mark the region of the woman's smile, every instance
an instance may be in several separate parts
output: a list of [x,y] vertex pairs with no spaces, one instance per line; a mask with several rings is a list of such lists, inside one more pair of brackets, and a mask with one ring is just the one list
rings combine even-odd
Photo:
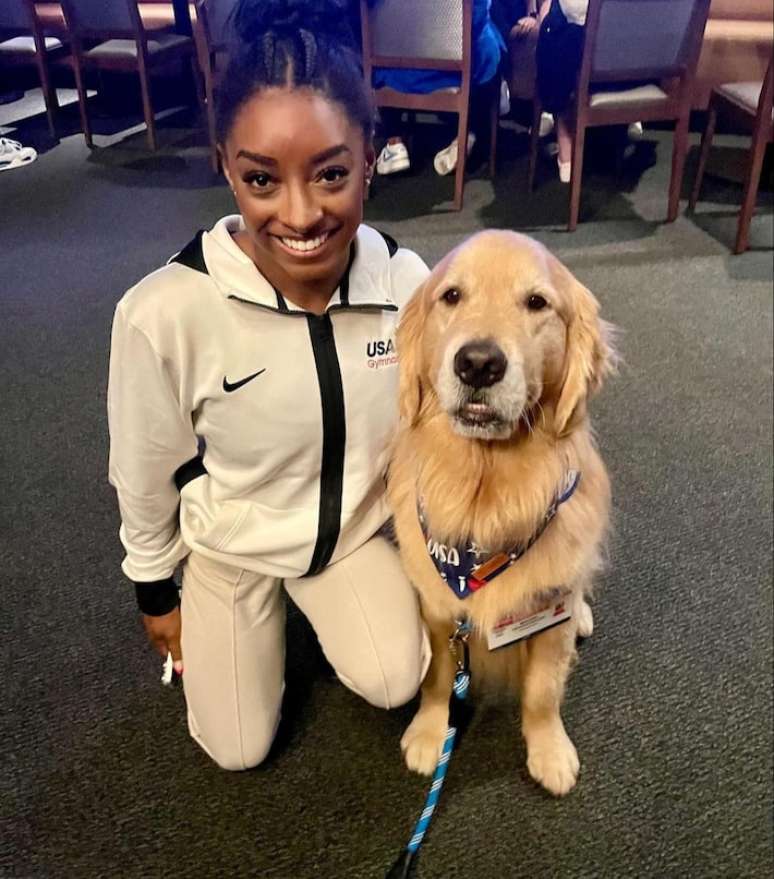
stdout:
[[323,231],[313,236],[303,237],[295,236],[273,235],[274,240],[278,242],[284,251],[293,257],[305,259],[313,259],[321,255],[341,227]]

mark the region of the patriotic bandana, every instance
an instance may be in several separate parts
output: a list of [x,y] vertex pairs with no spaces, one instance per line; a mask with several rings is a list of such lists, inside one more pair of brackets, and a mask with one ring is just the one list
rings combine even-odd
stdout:
[[440,543],[432,537],[428,529],[425,515],[420,499],[418,503],[418,515],[430,557],[441,577],[457,598],[462,599],[467,598],[514,564],[524,555],[543,533],[555,516],[560,506],[572,497],[580,480],[580,471],[570,470],[565,476],[538,529],[526,543],[520,544],[507,551],[492,553],[471,540],[460,546],[452,546]]

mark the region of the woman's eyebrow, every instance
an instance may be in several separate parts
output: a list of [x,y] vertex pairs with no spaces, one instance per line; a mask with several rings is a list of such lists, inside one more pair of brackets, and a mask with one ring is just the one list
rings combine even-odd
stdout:
[[246,150],[242,149],[237,152],[237,158],[244,157],[249,159],[259,164],[275,166],[278,164],[276,159]]
[[331,159],[343,153],[351,153],[351,149],[345,144],[343,143],[329,148],[313,156],[310,161],[310,164],[316,165]]

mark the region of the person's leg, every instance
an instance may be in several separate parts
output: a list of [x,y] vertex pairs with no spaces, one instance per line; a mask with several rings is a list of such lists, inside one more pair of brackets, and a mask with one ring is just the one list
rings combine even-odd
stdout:
[[194,740],[223,768],[233,770],[247,769],[261,763],[270,749],[279,720],[284,684],[285,647],[285,607],[280,580],[218,563],[192,553],[185,563],[182,594],[182,648],[184,667],[183,682],[188,711],[189,729]]
[[415,695],[429,664],[429,643],[420,617],[417,597],[404,572],[396,549],[381,537],[375,537],[355,552],[313,577],[284,582],[288,593],[314,628],[326,657],[343,683],[376,707],[391,708],[406,703]]
[[557,160],[558,164],[560,179],[567,184],[570,180],[572,154],[572,131],[566,114],[556,116],[556,130],[558,150]]

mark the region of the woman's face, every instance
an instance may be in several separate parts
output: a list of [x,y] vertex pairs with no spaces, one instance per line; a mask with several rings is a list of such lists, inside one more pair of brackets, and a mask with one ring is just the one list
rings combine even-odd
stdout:
[[318,93],[304,89],[270,88],[256,94],[242,105],[221,148],[224,170],[243,218],[253,258],[260,270],[281,290],[311,285],[330,286],[331,293],[346,268],[350,245],[362,220],[365,178],[371,174],[374,160],[373,148],[366,144],[361,127],[353,123],[341,107]]

